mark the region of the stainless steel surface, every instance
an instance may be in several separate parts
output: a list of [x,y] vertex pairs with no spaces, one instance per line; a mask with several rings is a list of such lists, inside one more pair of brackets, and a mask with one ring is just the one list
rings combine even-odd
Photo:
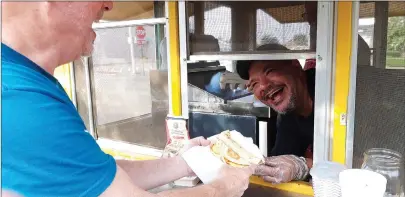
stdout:
[[[98,135],[108,139],[128,142],[128,143],[151,147],[159,149],[163,149],[166,143],[165,123],[165,119],[168,112],[168,103],[167,72],[165,71],[154,70],[150,72],[150,82],[151,107],[151,112],[143,115],[111,122],[106,124],[98,125],[97,130]],[[139,80],[134,80],[135,84],[141,85]],[[133,95],[130,92],[126,94]]]
[[130,20],[120,21],[110,22],[106,22],[94,23],[92,26],[93,29],[99,29],[114,28],[127,27],[141,25],[151,25],[162,24],[166,24],[167,20],[167,18],[153,18],[151,19]]
[[[166,143],[165,123],[165,119],[168,113],[168,109],[169,105],[168,100],[168,88],[167,79],[168,75],[167,71],[151,70],[149,73],[149,81],[141,80],[132,76],[127,76],[125,79],[128,86],[137,88],[127,90],[126,97],[132,99],[135,103],[131,103],[130,101],[126,101],[124,106],[120,105],[120,107],[126,107],[116,111],[115,115],[111,111],[108,113],[115,116],[110,118],[126,116],[126,112],[132,112],[128,118],[113,121],[106,124],[97,125],[97,132],[100,137],[116,140],[128,142],[128,143],[151,147],[159,149],[163,149]],[[125,109],[131,109],[135,106],[138,109],[147,110],[149,113],[133,116],[134,111]],[[138,97],[136,96],[143,92],[145,94],[150,94],[150,98],[143,96]],[[149,93],[142,89],[148,86],[150,87]],[[150,105],[141,99],[150,99]],[[117,77],[115,80],[121,81],[122,79]],[[114,91],[123,91],[119,89]],[[141,100],[134,101],[139,98]]]
[[242,53],[238,52],[228,53],[198,53],[191,55],[190,54],[189,60],[193,61],[224,60],[280,60],[303,59],[312,59],[316,57],[316,53],[314,52],[296,51],[287,51],[289,52],[281,51],[270,51],[268,52],[254,52]]
[[[352,168],[353,163],[353,156],[354,136],[355,114],[356,82],[357,68],[358,46],[358,39],[353,39],[352,42],[351,61],[350,72],[348,100],[347,119],[346,145],[346,165],[348,168]],[[352,38],[358,38],[359,14],[360,6],[360,2],[354,0],[352,10]]]
[[128,119],[114,122],[103,125],[99,125],[97,129],[98,135],[108,139],[114,140],[123,141],[133,144],[138,144],[142,146],[150,147],[162,150],[165,147],[166,143],[165,122],[164,121],[168,113],[167,109],[166,111],[155,111],[149,114]]
[[212,94],[208,92],[203,90],[198,87],[191,84],[188,84],[188,97],[189,103],[199,102],[206,103],[224,103],[224,99],[223,99]]
[[330,145],[331,131],[332,107],[333,89],[332,85],[333,77],[333,57],[334,27],[334,2],[328,2],[324,1],[322,2],[318,2],[318,12],[317,35],[323,35],[317,37],[316,62],[316,81],[315,85],[314,120],[314,162],[329,160]]

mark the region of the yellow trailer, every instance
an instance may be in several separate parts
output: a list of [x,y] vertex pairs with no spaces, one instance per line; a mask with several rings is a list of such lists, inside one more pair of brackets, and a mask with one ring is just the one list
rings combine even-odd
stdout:
[[[166,113],[170,117],[176,117],[189,121],[191,112],[190,89],[188,76],[190,64],[198,62],[227,64],[227,70],[232,70],[232,61],[252,59],[270,60],[281,59],[316,59],[316,78],[314,140],[314,162],[329,160],[338,162],[351,167],[359,167],[365,149],[376,147],[392,148],[404,154],[405,124],[405,47],[401,40],[405,42],[405,35],[400,31],[401,27],[405,30],[405,2],[400,1],[384,2],[364,2],[354,1],[318,2],[316,11],[317,20],[316,27],[305,24],[305,2],[275,1],[265,2],[171,2],[114,2],[114,9],[104,16],[104,21],[94,25],[98,35],[95,45],[95,54],[88,59],[79,60],[61,67],[55,71],[55,76],[59,79],[74,102],[90,130],[105,152],[115,156],[130,159],[153,159],[159,157],[165,144],[165,116],[161,116],[157,111]],[[294,45],[293,51],[259,53],[253,49],[260,44],[258,28],[266,29],[257,25],[263,16],[270,17],[279,24],[304,24],[307,40],[301,48]],[[313,196],[312,184],[305,182],[294,182],[277,185],[267,183],[257,177],[252,177],[251,182],[257,196],[275,194],[283,196]],[[190,21],[193,21],[193,33],[203,33],[223,42],[230,43],[230,48],[222,44],[219,50],[193,51],[194,44],[190,39]],[[222,27],[210,27],[209,22],[219,13],[224,14],[223,18],[233,24],[222,24],[228,28],[231,35],[218,36],[213,29]],[[371,51],[369,58],[370,65],[358,65],[359,53],[358,35],[363,37]],[[147,96],[130,90],[145,87],[152,92]],[[121,47],[137,55],[121,56],[123,51],[115,53],[107,50],[119,51]],[[141,37],[143,31],[152,35],[150,39]],[[291,44],[285,36],[281,42],[286,45]],[[245,42],[247,46],[236,46],[237,41]],[[115,114],[122,109],[127,114]],[[280,29],[283,35],[290,33]],[[123,92],[114,90],[123,87]],[[125,97],[135,98],[127,101]],[[316,46],[310,44],[316,40]],[[237,24],[245,29],[238,29]],[[128,82],[135,78],[135,82]],[[159,91],[153,92],[156,87]]]

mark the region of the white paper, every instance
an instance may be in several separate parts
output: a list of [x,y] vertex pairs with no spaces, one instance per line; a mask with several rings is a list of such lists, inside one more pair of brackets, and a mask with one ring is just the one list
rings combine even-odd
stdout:
[[217,178],[220,172],[220,170],[225,164],[220,159],[216,157],[211,153],[210,148],[209,146],[204,147],[200,146],[197,146],[192,148],[185,152],[182,156],[186,162],[189,166],[200,179],[204,184],[206,184],[210,183]]

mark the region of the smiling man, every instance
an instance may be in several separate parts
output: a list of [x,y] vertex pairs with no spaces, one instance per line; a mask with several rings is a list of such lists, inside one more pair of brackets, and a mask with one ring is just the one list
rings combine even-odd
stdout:
[[[267,181],[275,183],[288,182],[294,180],[303,180],[307,178],[309,169],[312,167],[312,158],[305,158],[307,149],[313,144],[313,129],[314,119],[313,106],[315,83],[315,69],[303,70],[298,60],[274,60],[272,61],[238,61],[236,66],[237,72],[241,78],[248,81],[247,88],[256,95],[254,96],[264,104],[272,108],[278,113],[277,128],[277,133],[275,145],[270,153],[270,157],[266,158],[266,164],[259,167],[256,172],[257,175],[261,175]],[[283,46],[276,44],[268,44],[260,47],[256,50],[268,51],[266,50],[289,50]]]

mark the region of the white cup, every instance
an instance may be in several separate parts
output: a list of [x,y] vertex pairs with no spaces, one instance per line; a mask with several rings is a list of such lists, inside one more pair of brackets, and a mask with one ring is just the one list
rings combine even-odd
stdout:
[[312,169],[310,173],[313,179],[313,183],[314,195],[316,197],[340,197],[341,195],[340,187],[339,182],[339,173],[346,169],[347,168],[343,165],[339,163],[327,161],[323,161],[315,164]]
[[358,197],[362,196],[369,197],[383,197],[386,189],[387,179],[382,175],[378,173],[372,171],[361,169],[349,169],[341,172],[339,176],[339,182],[341,187],[342,197]]

